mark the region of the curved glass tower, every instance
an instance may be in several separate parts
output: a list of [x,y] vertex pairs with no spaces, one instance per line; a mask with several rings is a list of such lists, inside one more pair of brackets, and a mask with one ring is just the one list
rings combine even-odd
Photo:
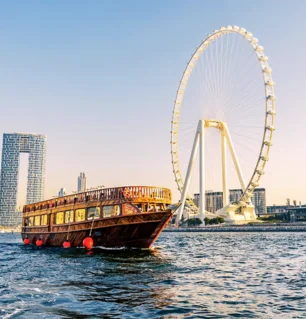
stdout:
[[0,225],[7,226],[18,225],[21,221],[21,217],[17,209],[17,202],[18,180],[20,153],[29,153],[29,160],[27,184],[27,204],[42,200],[44,199],[45,183],[46,144],[47,139],[45,135],[24,133],[3,134],[2,160],[1,169],[0,198]]

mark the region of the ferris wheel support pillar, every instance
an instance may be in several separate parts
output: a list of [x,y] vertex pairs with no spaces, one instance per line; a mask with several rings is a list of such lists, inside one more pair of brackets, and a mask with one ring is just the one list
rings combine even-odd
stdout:
[[182,192],[180,201],[181,203],[180,208],[179,208],[177,213],[175,225],[178,226],[180,220],[183,213],[186,200],[187,196],[187,191],[188,191],[191,179],[191,174],[193,169],[194,163],[194,162],[197,152],[199,144],[200,133],[199,132],[199,123],[194,140],[193,146],[190,159],[189,161],[188,168]]
[[202,222],[202,225],[204,225],[205,209],[206,204],[205,191],[205,122],[204,120],[200,120],[198,126],[198,131],[200,135],[200,186],[200,200],[199,204],[200,218]]
[[229,198],[227,184],[227,164],[226,166],[227,161],[226,146],[227,145],[226,140],[226,133],[225,135],[223,128],[221,131],[221,147],[222,165],[222,176],[223,194],[223,206],[227,206],[229,203]]
[[243,177],[238,159],[229,133],[227,126],[223,121],[223,131],[226,137],[226,138],[229,148],[236,171],[237,174],[241,185],[242,190],[245,191],[245,182]]

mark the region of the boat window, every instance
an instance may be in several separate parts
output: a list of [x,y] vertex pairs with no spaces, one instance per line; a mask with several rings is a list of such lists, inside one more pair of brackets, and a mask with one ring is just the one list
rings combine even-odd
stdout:
[[32,216],[33,217],[29,217],[29,226],[33,226],[34,224],[34,217]]
[[74,218],[74,211],[72,210],[68,210],[70,211],[66,211],[65,214],[65,223],[68,223],[73,222]]
[[135,214],[139,213],[139,210],[133,205],[129,203],[124,203],[122,206],[123,211],[123,215],[128,215]]
[[155,208],[153,204],[151,205],[149,205],[148,210],[150,212],[154,212],[155,210]]
[[85,219],[86,210],[84,209],[77,209],[75,212],[75,220],[76,222],[80,221],[84,221]]
[[43,215],[41,217],[41,225],[47,225],[48,223],[48,221],[47,214]]
[[162,211],[163,209],[163,205],[161,204],[157,204],[156,207],[156,211]]
[[103,217],[107,217],[116,216],[120,215],[120,206],[118,205],[114,205],[110,206],[103,206]]
[[64,212],[60,212],[56,213],[56,224],[63,224],[64,222]]
[[138,211],[142,212],[142,204],[137,204],[135,206],[140,210]]
[[35,216],[34,221],[34,225],[36,226],[40,226],[40,216]]
[[88,220],[100,218],[100,207],[91,207],[87,209],[87,218]]

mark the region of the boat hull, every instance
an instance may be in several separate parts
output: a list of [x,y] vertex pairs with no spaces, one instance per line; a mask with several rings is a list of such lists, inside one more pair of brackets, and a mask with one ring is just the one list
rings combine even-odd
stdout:
[[45,246],[61,247],[67,238],[72,247],[79,247],[83,246],[83,241],[86,237],[91,236],[94,242],[94,246],[100,246],[108,248],[122,247],[137,248],[149,248],[157,238],[172,216],[171,211],[144,213],[125,216],[120,216],[100,219],[78,223],[73,223],[70,225],[55,225],[49,229],[51,227],[29,227],[23,228],[22,235],[22,239],[28,238],[33,245],[40,238]]

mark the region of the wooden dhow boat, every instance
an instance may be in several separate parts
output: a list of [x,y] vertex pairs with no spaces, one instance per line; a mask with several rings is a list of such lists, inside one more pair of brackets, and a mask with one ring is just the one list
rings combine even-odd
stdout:
[[171,191],[167,188],[143,186],[125,186],[127,187],[106,188],[93,190],[51,199],[23,206],[22,223],[22,238],[25,244],[33,244],[38,246],[71,247],[83,247],[90,248],[94,246],[101,246],[106,248],[123,247],[148,248],[152,245],[171,218],[173,213],[168,207],[171,203]]

